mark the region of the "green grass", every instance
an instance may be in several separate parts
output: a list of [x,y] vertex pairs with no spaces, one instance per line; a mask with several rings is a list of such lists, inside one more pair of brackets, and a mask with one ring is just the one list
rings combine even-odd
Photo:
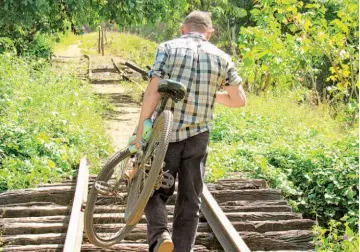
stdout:
[[60,33],[58,35],[58,42],[53,44],[52,50],[56,53],[56,52],[65,50],[67,47],[71,45],[80,43],[82,36],[75,35],[75,34],[71,32],[68,32],[64,34]]
[[104,103],[93,95],[89,84],[80,80],[68,73],[53,71],[48,64],[4,55],[0,55],[0,105],[0,191],[11,189],[31,187],[41,183],[45,183],[58,180],[61,176],[74,173],[79,161],[82,156],[86,155],[89,161],[94,165],[98,163],[111,152],[110,141],[105,135],[103,118]]
[[338,220],[345,215],[352,216],[349,220],[354,228],[358,209],[358,132],[357,125],[349,126],[342,121],[330,117],[329,108],[325,105],[315,107],[304,104],[298,105],[299,92],[289,92],[282,94],[274,94],[263,97],[250,95],[247,107],[238,109],[231,109],[220,106],[217,107],[211,135],[210,151],[207,174],[207,180],[214,180],[224,177],[229,177],[234,171],[243,173],[245,177],[264,178],[275,188],[281,189],[284,195],[292,202],[294,207],[308,216],[316,218],[321,222],[327,222],[331,217]]
[[[131,60],[145,69],[145,66],[151,66],[155,57],[156,48],[157,44],[152,41],[144,39],[138,36],[126,33],[107,32],[107,42],[105,45],[105,55],[108,55],[121,57],[126,60]],[[81,52],[86,54],[93,55],[98,55],[98,32],[90,33],[78,36],[71,34],[61,37],[60,42],[54,45],[54,52],[64,50],[68,46],[72,44],[80,43]]]

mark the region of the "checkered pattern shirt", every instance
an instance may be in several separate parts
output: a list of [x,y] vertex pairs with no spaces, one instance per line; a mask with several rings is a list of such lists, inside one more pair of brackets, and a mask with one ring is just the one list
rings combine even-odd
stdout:
[[149,73],[150,78],[156,75],[162,79],[171,79],[183,83],[187,88],[185,99],[176,103],[169,99],[165,108],[171,110],[174,116],[173,129],[170,142],[178,142],[206,131],[210,130],[210,124],[213,114],[216,92],[222,85],[238,85],[243,81],[238,75],[230,56],[225,53],[209,42],[200,33],[188,33],[180,38],[165,42],[158,46],[156,56],[155,62]]

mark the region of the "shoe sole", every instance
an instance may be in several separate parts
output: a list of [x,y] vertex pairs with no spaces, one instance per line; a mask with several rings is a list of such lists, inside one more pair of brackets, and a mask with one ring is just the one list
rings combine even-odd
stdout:
[[168,240],[164,241],[160,244],[160,245],[157,251],[158,252],[172,252],[174,247],[174,243],[173,245],[172,241],[166,241]]

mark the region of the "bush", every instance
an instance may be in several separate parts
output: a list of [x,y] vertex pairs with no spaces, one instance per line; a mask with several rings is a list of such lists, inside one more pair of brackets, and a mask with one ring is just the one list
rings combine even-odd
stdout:
[[23,59],[6,55],[0,55],[0,104],[0,191],[17,188],[23,188],[33,186],[39,183],[54,181],[62,175],[72,174],[83,154],[94,164],[98,163],[101,157],[107,156],[110,150],[109,141],[105,136],[101,115],[103,111],[103,103],[93,95],[88,84],[80,81],[68,74],[53,72],[48,64],[44,63],[39,66],[37,61],[24,61]]
[[[316,245],[316,251],[321,252],[327,252],[331,251],[342,252],[350,252],[359,251],[359,234],[351,230],[347,222],[344,224],[338,221],[332,220],[328,223],[328,228],[323,228],[319,226],[314,227],[314,232],[316,235],[314,241]],[[342,220],[346,221],[347,217]]]
[[10,38],[6,37],[0,37],[0,54],[7,53],[16,54],[16,49],[13,42]]
[[325,225],[331,219],[339,219],[346,215],[350,215],[348,221],[352,230],[357,228],[355,224],[358,214],[358,135],[357,126],[351,127],[330,117],[327,106],[313,107],[305,105],[297,105],[294,101],[295,93],[288,93],[281,95],[270,95],[266,98],[262,97],[250,96],[248,106],[242,109],[229,109],[222,107],[217,107],[213,128],[211,134],[211,149],[209,159],[208,179],[213,180],[225,176],[232,171],[240,171],[251,177],[268,179],[271,186],[282,190],[283,194],[291,201],[296,210],[303,212],[307,216],[318,220],[320,224]]
[[48,35],[42,34],[38,32],[34,37],[34,40],[29,43],[28,48],[25,54],[25,55],[30,56],[34,56],[38,58],[42,58],[50,60],[52,55],[52,48],[53,42],[54,44],[53,38]]

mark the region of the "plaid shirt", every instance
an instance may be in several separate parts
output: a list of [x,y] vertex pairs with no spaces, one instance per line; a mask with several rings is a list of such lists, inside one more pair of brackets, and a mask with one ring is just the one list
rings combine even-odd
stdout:
[[158,76],[162,79],[171,79],[183,83],[187,88],[187,94],[183,100],[175,104],[170,98],[165,108],[171,110],[174,116],[173,129],[170,142],[178,142],[206,131],[210,130],[210,122],[212,118],[216,94],[221,85],[238,85],[243,81],[238,75],[230,56],[225,53],[209,42],[200,33],[188,33],[180,38],[165,42],[158,46],[154,65],[149,73],[149,77]]

